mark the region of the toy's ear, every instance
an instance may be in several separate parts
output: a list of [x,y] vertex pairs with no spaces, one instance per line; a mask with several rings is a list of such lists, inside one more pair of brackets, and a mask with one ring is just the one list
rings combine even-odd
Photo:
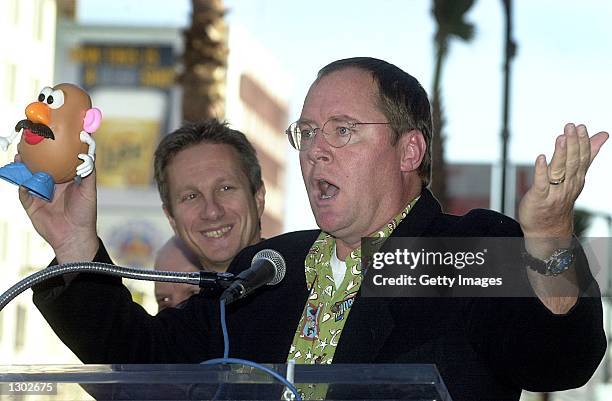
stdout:
[[97,108],[91,108],[87,110],[83,123],[83,129],[90,134],[95,132],[99,128],[102,119],[102,115],[101,111]]

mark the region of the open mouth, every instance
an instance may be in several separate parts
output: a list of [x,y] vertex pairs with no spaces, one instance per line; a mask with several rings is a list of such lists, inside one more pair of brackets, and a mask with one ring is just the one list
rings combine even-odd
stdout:
[[25,142],[31,145],[39,144],[43,139],[50,139],[55,140],[54,135],[52,130],[46,125],[37,123],[33,123],[32,121],[26,119],[18,122],[15,127],[15,131],[17,132],[23,129],[24,137]]
[[203,235],[208,238],[220,238],[222,237],[230,231],[232,227],[230,226],[226,226],[216,230],[207,231],[203,232]]
[[318,179],[319,199],[325,200],[330,199],[336,196],[340,190],[338,186],[335,185],[324,179]]

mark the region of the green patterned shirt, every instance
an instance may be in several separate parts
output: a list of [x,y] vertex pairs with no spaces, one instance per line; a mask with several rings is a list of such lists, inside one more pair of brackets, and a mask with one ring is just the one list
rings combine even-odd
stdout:
[[[328,364],[332,362],[337,345],[350,310],[361,284],[361,247],[352,251],[345,260],[347,270],[342,283],[335,283],[330,262],[332,255],[336,248],[335,237],[322,231],[310,249],[305,260],[305,271],[306,281],[309,291],[309,296],[295,334],[287,360],[294,359],[296,363],[311,364],[319,363]],[[376,238],[387,238],[397,226],[408,214],[418,199],[418,197],[410,202],[392,221],[370,236]]]

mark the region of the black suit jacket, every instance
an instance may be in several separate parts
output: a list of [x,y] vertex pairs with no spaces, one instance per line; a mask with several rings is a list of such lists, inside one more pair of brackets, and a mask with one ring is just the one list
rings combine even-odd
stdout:
[[[602,357],[606,347],[600,298],[583,297],[567,315],[553,315],[535,298],[369,298],[358,295],[348,317],[334,357],[334,363],[435,363],[454,400],[518,400],[522,389],[534,391],[552,391],[579,386],[588,381]],[[34,301],[57,334],[86,363],[195,363],[222,356],[223,346],[217,301],[208,292],[194,296],[180,309],[167,309],[152,317],[132,301],[128,290],[115,278],[89,274],[80,274],[67,285],[58,280],[35,287]],[[261,288],[251,295],[228,306],[227,319],[230,342],[230,355],[259,362],[284,363],[308,295],[304,272],[304,258],[320,231],[314,230],[285,234],[262,242],[246,249],[235,258],[228,271],[236,273],[249,267],[252,258],[260,249],[275,249],[283,255],[287,263],[287,272],[283,281],[275,286]],[[442,213],[438,204],[429,191],[425,190],[409,215],[393,232],[393,236],[408,237],[521,236],[520,226],[514,220],[488,210],[474,210],[464,216],[451,216]],[[111,261],[102,245],[95,261]]]

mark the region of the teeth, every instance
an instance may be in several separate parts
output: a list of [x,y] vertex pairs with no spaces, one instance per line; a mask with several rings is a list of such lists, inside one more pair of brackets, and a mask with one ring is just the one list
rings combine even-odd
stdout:
[[327,181],[323,179],[322,179],[318,181],[320,193],[320,199],[324,200],[329,199],[333,197],[338,193],[339,189],[336,185],[332,184]]
[[218,230],[217,230],[205,232],[203,233],[205,237],[212,238],[218,238],[222,237],[225,233],[229,232],[231,228],[230,226],[227,226]]

